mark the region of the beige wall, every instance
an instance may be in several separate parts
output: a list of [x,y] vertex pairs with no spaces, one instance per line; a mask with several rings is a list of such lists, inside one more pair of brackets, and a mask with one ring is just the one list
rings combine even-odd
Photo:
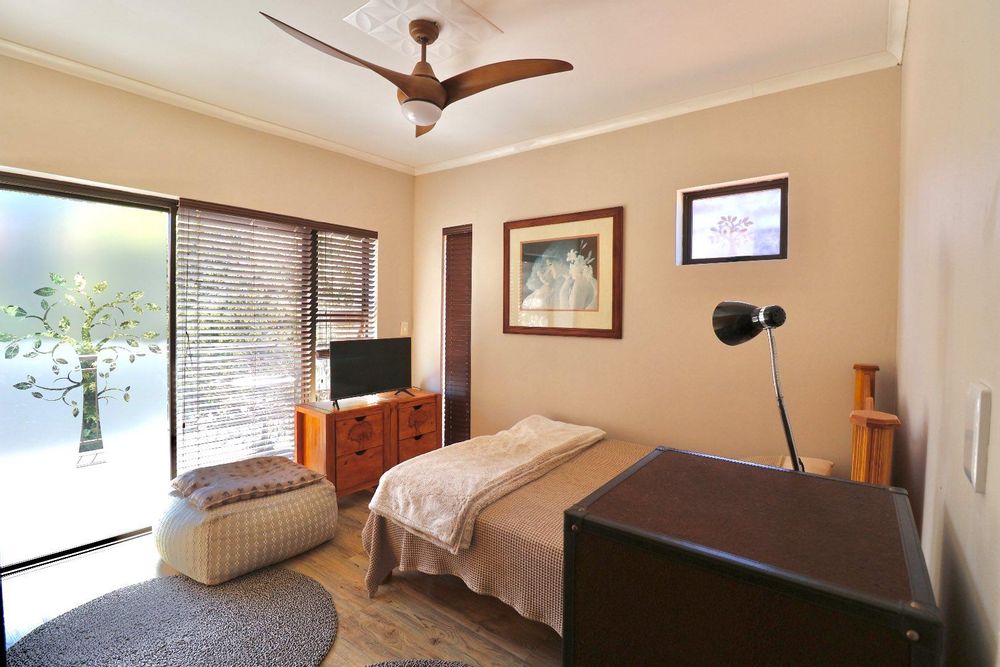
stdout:
[[[717,342],[709,324],[714,305],[725,298],[784,305],[789,321],[777,334],[783,384],[801,455],[834,459],[840,474],[849,473],[849,425],[853,362],[879,363],[888,379],[895,374],[898,232],[899,71],[892,69],[793,90],[478,165],[417,177],[414,244],[415,382],[436,389],[439,385],[441,227],[470,223],[474,226],[472,414],[474,435],[500,429],[531,413],[599,425],[617,437],[726,454],[781,453],[784,442],[771,388],[766,340],[761,338],[737,349]],[[503,221],[624,205],[624,339],[614,340],[501,334]],[[790,173],[790,254],[788,260],[679,267],[675,265],[675,210],[677,189],[784,172]],[[879,387],[887,397],[895,394],[891,381]]]
[[[899,406],[905,429],[901,437],[896,478],[915,489],[925,484],[923,539],[939,603],[945,609],[949,635],[949,665],[997,665],[997,647],[1000,619],[1000,463],[996,450],[1000,435],[1000,247],[1000,4],[993,0],[911,0],[902,85],[901,254],[899,341]],[[993,388],[991,443],[985,496],[974,494],[962,471],[964,400],[969,382],[982,381]]]
[[398,336],[400,323],[411,319],[411,290],[413,177],[337,154],[238,126],[152,100],[0,56],[0,165],[48,173],[378,230],[379,234],[379,335]]

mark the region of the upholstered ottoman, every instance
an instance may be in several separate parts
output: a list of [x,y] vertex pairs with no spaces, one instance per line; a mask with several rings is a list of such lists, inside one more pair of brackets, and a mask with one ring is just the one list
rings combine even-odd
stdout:
[[260,497],[253,497],[215,506],[205,510],[199,509],[176,488],[170,493],[165,510],[153,531],[156,546],[164,561],[192,579],[208,585],[214,585],[304,552],[332,538],[336,529],[338,510],[335,488],[328,480],[322,479],[301,487]]

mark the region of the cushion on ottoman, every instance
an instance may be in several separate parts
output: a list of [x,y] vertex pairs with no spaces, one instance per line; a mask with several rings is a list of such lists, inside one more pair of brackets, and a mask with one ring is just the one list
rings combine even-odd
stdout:
[[194,506],[201,510],[207,510],[219,505],[286,492],[325,479],[324,475],[311,470],[283,456],[263,456],[194,469],[175,478],[171,485]]
[[235,502],[204,511],[194,508],[176,490],[170,494],[167,507],[153,531],[156,546],[164,561],[192,579],[208,585],[219,584],[246,573],[280,561],[308,550],[332,538],[335,532],[338,513],[335,488],[327,479],[306,486],[274,495]]

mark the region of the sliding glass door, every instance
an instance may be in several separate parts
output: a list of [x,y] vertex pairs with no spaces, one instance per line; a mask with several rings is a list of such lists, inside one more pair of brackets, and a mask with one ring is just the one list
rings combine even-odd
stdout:
[[170,203],[125,194],[118,200],[109,192],[72,187],[62,192],[8,184],[0,178],[0,507],[0,566],[9,567],[115,537],[149,526],[170,475],[170,418],[168,386],[169,296],[169,258],[172,217]]

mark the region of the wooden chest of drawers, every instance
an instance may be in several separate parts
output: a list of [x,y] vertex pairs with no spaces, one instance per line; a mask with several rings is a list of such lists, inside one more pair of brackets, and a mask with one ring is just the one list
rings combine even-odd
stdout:
[[327,476],[336,487],[338,497],[364,489],[375,487],[384,471],[403,461],[441,446],[441,396],[435,393],[414,389],[414,396],[385,394],[342,401],[339,410],[329,402],[300,404],[296,406],[295,423],[296,461]]

